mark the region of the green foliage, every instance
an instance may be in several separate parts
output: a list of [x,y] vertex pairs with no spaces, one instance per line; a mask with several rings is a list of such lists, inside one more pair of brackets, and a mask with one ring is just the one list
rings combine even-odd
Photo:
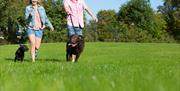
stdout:
[[46,11],[47,14],[51,22],[55,29],[55,30],[61,32],[59,31],[67,30],[66,27],[67,27],[66,20],[66,14],[64,10],[63,4],[63,0],[57,0],[56,2],[52,3],[52,0],[47,0],[43,2],[43,6],[45,7]]
[[6,40],[11,43],[17,43],[16,34],[16,25],[20,24],[21,25],[25,25],[24,22],[24,10],[26,3],[24,2],[21,1],[23,0],[2,0],[1,2],[0,0],[1,5],[0,3],[0,12],[1,10],[0,17],[0,21],[1,21],[0,25],[0,29],[3,33]]
[[39,50],[39,57],[35,63],[31,63],[29,51],[25,54],[25,62],[21,63],[20,62],[14,63],[13,60],[15,51],[18,47],[18,45],[8,45],[0,46],[0,90],[3,91],[162,91],[177,91],[180,87],[180,60],[180,44],[154,43],[87,43],[85,49],[80,58],[78,63],[67,63],[65,60],[65,43],[53,43],[48,44],[43,44]]
[[99,21],[98,23],[97,30],[98,38],[101,42],[102,41],[110,39],[113,39],[115,37],[117,36],[114,34],[119,34],[115,32],[118,32],[118,28],[117,30],[118,25],[117,25],[118,23],[116,17],[116,12],[113,10],[103,10],[101,11],[100,11],[97,15]]
[[166,29],[168,33],[172,36],[174,36],[175,39],[180,40],[180,1],[178,0],[164,0],[164,4],[163,6],[159,6],[159,10],[163,15],[165,22],[166,20],[167,25],[167,29]]
[[[1,28],[7,28],[10,22],[11,23],[17,22],[17,18],[20,18],[18,17],[23,16],[23,11],[22,13],[23,9],[22,6],[24,3],[20,0],[1,0],[0,3],[0,12],[1,10],[0,14],[1,18],[0,19],[1,20],[0,25]],[[18,3],[21,2],[23,3]]]
[[4,29],[4,27],[6,23],[5,24],[5,20],[4,16],[5,18],[5,13],[2,11],[4,11],[8,8],[6,7],[7,5],[7,1],[3,0],[0,0],[0,17],[4,17],[2,18],[0,18],[0,22],[1,20],[0,25],[1,31],[3,27]]
[[[86,41],[113,41],[120,42],[118,41],[129,42],[174,42],[174,38],[179,41],[180,37],[180,15],[179,0],[165,0],[164,6],[159,6],[159,10],[161,13],[153,11],[153,10],[150,6],[149,0],[131,0],[126,4],[124,4],[120,9],[118,13],[113,10],[103,10],[99,11],[97,15],[99,22],[97,23],[90,21],[88,25],[84,16],[85,22],[85,27],[83,31]],[[5,41],[12,43],[17,43],[16,34],[15,35],[17,25],[22,25],[20,26],[26,27],[24,17],[24,10],[26,6],[29,2],[29,0],[0,0],[0,31],[5,38]],[[52,23],[55,28],[55,32],[45,32],[44,38],[43,42],[56,42],[65,41],[67,37],[67,33],[66,14],[63,7],[63,0],[53,0],[56,2],[52,2],[52,0],[43,0],[42,4],[45,8],[48,17]]]
[[44,33],[43,42],[46,43],[60,42],[64,42],[67,41],[67,35],[66,31],[60,31],[62,32],[55,31],[51,32],[53,31],[45,31]]
[[[123,5],[120,9],[118,13],[117,13],[113,10],[101,10],[97,15],[99,21],[97,24],[93,22],[90,22],[89,26],[88,24],[89,33],[88,31],[89,35],[88,38],[89,38],[100,41],[114,41],[133,42],[167,42],[172,41],[172,38],[167,34],[165,30],[166,28],[166,23],[162,18],[162,14],[154,12],[152,8],[151,9],[149,0],[132,0],[128,2],[129,3]],[[94,37],[89,37],[91,35]]]
[[97,36],[98,38],[97,32],[97,28],[98,24],[94,21],[89,21],[89,24],[87,26],[87,30],[85,34],[86,41],[97,41]]
[[[132,0],[130,1],[126,4],[121,7],[118,13],[118,21],[123,22],[129,26],[133,25],[134,26],[138,27],[139,28],[143,31],[146,31],[151,34],[153,38],[157,38],[160,37],[160,33],[161,33],[164,26],[161,22],[163,22],[163,19],[162,21],[158,20],[157,19],[155,13],[154,14],[152,7],[151,9],[149,0]],[[162,24],[159,24],[160,23]]]
[[[18,39],[16,37],[16,26],[19,25],[23,26],[24,28],[26,27],[25,22],[24,13],[26,5],[30,4],[28,0],[21,1],[23,0],[0,0],[0,22],[0,30],[2,31],[5,38],[9,43],[18,43]],[[47,15],[55,28],[55,30],[60,32],[61,31],[66,31],[66,15],[63,7],[62,0],[58,0],[56,3],[52,3],[51,0],[47,0],[43,2],[43,5],[45,8]],[[60,36],[64,36],[66,35],[62,35]],[[60,33],[63,34],[65,33]]]
[[66,34],[67,30],[66,18],[66,14],[63,7],[63,0],[57,0],[56,2],[52,2],[52,0],[47,0],[43,2],[43,6],[45,7],[47,15],[48,15],[48,17],[55,29],[55,31],[53,32],[49,31],[45,31],[43,39],[43,42],[47,43],[48,41],[49,43],[56,42],[62,42],[67,40],[67,32]]

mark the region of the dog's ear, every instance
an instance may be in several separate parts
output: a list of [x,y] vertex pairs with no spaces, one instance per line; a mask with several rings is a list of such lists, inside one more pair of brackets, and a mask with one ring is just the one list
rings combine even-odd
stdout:
[[24,44],[25,51],[28,51],[29,49],[26,44],[25,46]]
[[78,37],[79,40],[84,40],[84,36],[80,35]]
[[19,44],[20,47],[24,45],[23,44]]
[[19,47],[21,47],[23,51],[28,51],[28,49],[27,45],[23,45],[23,44]]
[[26,44],[25,47],[26,51],[30,50],[29,49]]

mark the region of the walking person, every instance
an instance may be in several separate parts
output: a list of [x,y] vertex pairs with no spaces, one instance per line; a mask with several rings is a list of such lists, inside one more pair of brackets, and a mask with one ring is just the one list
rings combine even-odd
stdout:
[[[67,47],[66,51],[67,49],[67,53],[68,55],[68,50],[73,49],[78,50],[83,50],[84,46],[84,39],[80,42],[83,42],[79,44],[79,43],[74,46],[70,46],[73,44],[71,40],[72,36],[76,35],[81,36],[83,36],[83,32],[82,31],[84,27],[84,11],[85,11],[91,16],[93,20],[97,22],[98,20],[89,9],[83,0],[64,0],[64,7],[67,14],[67,18],[68,32],[68,38]],[[70,58],[72,62],[76,62],[78,58],[80,55],[79,51],[76,52],[79,54],[77,54],[73,52],[72,53],[70,56]],[[68,56],[67,59],[69,59]],[[72,51],[74,50],[70,50]],[[69,48],[71,49],[68,49]],[[76,48],[78,49],[75,49]]]
[[68,30],[68,37],[74,34],[81,35],[83,35],[82,30],[84,26],[84,16],[83,18],[84,14],[84,10],[91,16],[93,20],[97,22],[98,20],[89,9],[85,3],[84,0],[64,0],[64,7],[67,14],[67,18]]
[[40,48],[41,42],[43,35],[44,30],[46,26],[46,25],[50,27],[53,32],[54,29],[46,14],[44,7],[41,4],[40,6],[40,1],[42,0],[30,0],[30,3],[27,7],[26,5],[25,13],[25,17],[27,25],[27,33],[31,46],[30,52],[31,51],[32,62],[35,62],[35,58],[37,57],[38,49]]

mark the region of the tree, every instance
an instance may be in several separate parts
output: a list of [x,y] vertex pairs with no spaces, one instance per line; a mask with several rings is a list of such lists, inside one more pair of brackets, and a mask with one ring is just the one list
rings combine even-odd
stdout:
[[87,23],[87,30],[85,34],[86,34],[86,37],[87,41],[97,41],[97,36],[98,38],[97,32],[97,28],[98,24],[94,21],[90,20],[92,21],[89,21],[88,25]]
[[118,30],[117,27],[118,25],[116,13],[114,10],[102,10],[98,12],[97,16],[98,20],[99,20],[97,29],[98,39],[101,41],[109,40],[115,38]]
[[[24,14],[25,8],[29,3],[29,0],[0,0],[0,30],[2,31],[5,38],[9,43],[16,43],[19,41],[16,38],[16,26],[18,25],[22,25],[20,26],[26,27],[25,22],[25,18]],[[50,20],[54,26],[56,31],[66,30],[66,14],[63,8],[63,3],[62,5],[63,0],[55,0],[57,1],[53,3],[51,0],[42,0],[42,3],[45,8],[47,15]],[[63,31],[62,34],[65,34],[66,31]]]
[[67,25],[66,22],[66,13],[63,6],[63,0],[57,0],[52,2],[52,0],[47,0],[43,2],[43,4],[46,10],[46,12],[56,31],[59,31],[66,30]]
[[[15,43],[17,42],[16,39],[16,34],[15,36],[16,29],[16,25],[22,23],[20,24],[24,24],[25,23],[21,21],[24,21],[23,17],[24,15],[23,10],[24,12],[25,1],[22,2],[22,0],[4,0],[6,1],[1,0],[0,3],[1,1],[0,10],[1,12],[0,17],[1,15],[0,20],[1,20],[0,27],[2,32],[4,33],[5,37],[6,40],[11,43]],[[19,22],[20,21],[22,22]]]
[[[157,38],[161,36],[160,35],[162,31],[162,28],[165,26],[159,26],[158,21],[156,21],[156,17],[155,13],[154,13],[152,8],[150,6],[150,1],[148,0],[132,0],[130,1],[126,4],[121,7],[118,13],[118,21],[122,22],[126,24],[128,24],[128,26],[134,26],[141,29],[140,30],[139,32],[146,31],[151,34],[153,38]],[[136,31],[138,31],[137,29]]]
[[175,39],[180,40],[180,0],[164,0],[164,4],[163,6],[159,6],[159,10],[163,15],[164,19],[167,23],[167,30],[170,35],[174,36]]

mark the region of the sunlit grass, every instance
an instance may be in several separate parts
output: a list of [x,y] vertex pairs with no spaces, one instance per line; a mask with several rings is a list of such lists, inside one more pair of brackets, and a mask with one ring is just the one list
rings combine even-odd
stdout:
[[139,43],[87,43],[84,51],[80,58],[78,63],[67,63],[65,60],[65,43],[53,43],[51,44],[43,44],[39,51],[39,55],[38,59],[35,63],[31,63],[29,52],[26,53],[25,60],[23,63],[18,62],[16,63],[13,62],[15,52],[18,46],[19,45],[12,45],[0,46],[0,91],[180,91],[180,44],[173,44]]

